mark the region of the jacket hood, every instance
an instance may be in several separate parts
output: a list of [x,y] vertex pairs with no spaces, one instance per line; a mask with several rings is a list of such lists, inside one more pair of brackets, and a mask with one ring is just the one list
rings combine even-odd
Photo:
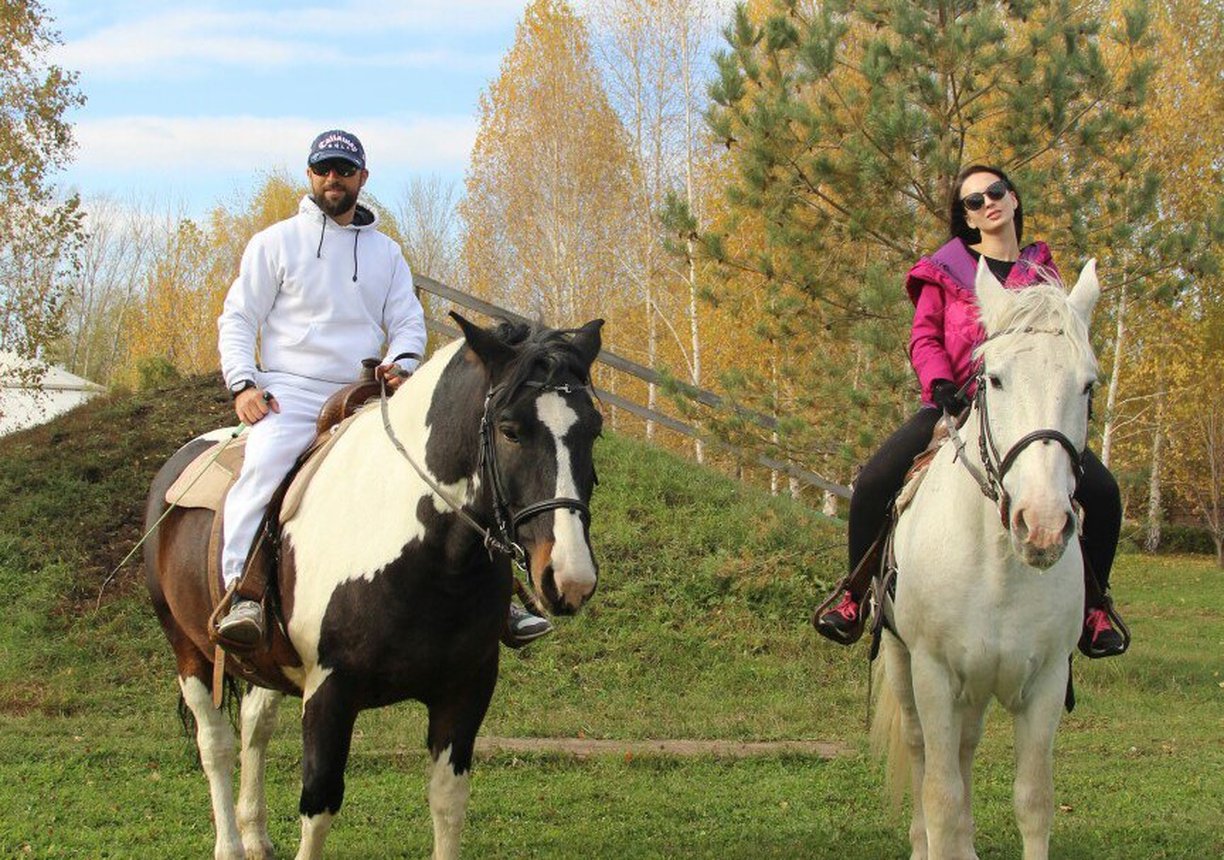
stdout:
[[[355,230],[376,229],[380,220],[377,212],[359,202],[356,206],[353,221],[348,225],[339,225],[330,219],[337,228]],[[310,195],[304,195],[299,204],[299,214],[308,216],[317,221],[325,214]]]
[[[906,288],[912,302],[916,304],[923,285],[931,281],[941,283],[947,290],[973,293],[977,267],[977,261],[961,238],[953,238],[930,255],[919,260],[909,272],[906,279]],[[1053,268],[1053,257],[1046,243],[1038,241],[1022,248],[1012,275],[1008,279],[1008,286],[1027,285],[1036,279],[1037,273],[1042,269]]]

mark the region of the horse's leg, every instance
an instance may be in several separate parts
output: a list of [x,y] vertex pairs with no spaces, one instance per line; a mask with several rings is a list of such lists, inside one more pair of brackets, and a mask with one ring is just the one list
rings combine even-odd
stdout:
[[341,684],[332,675],[318,685],[305,699],[303,707],[303,784],[300,802],[301,828],[301,842],[297,856],[298,860],[316,860],[322,856],[323,846],[333,820],[342,805],[344,790],[344,776],[356,715]]
[[934,860],[965,860],[973,855],[964,853],[967,835],[962,832],[963,824],[964,783],[961,771],[960,743],[963,714],[955,702],[954,680],[944,664],[936,658],[919,652],[911,655],[914,695],[922,730],[924,749],[924,770],[921,795],[926,823],[928,854]]
[[975,834],[975,825],[972,810],[973,778],[973,760],[983,732],[985,717],[989,699],[978,705],[971,706],[964,712],[960,746],[960,767],[963,781],[962,830],[965,840],[964,844],[960,849],[964,856],[978,860],[973,845]]
[[433,703],[429,709],[428,744],[433,762],[428,794],[434,833],[433,860],[458,860],[461,836],[470,793],[470,772],[476,735],[482,722],[496,683],[498,664],[496,651],[494,656],[482,667],[470,690],[463,696],[444,703]]
[[236,738],[225,713],[213,707],[210,687],[211,667],[203,677],[197,674],[180,677],[179,681],[184,700],[194,716],[197,726],[196,738],[201,762],[209,782],[216,834],[214,857],[218,860],[240,860],[245,856],[235,814],[232,780],[233,770],[236,758]]
[[253,686],[243,698],[241,709],[241,734],[240,788],[237,809],[238,824],[248,860],[262,860],[273,856],[273,848],[267,832],[267,812],[265,792],[266,750],[276,724],[277,707],[283,695],[278,692]]
[[925,767],[922,729],[915,704],[909,651],[889,633],[884,639],[885,658],[887,662],[887,676],[901,712],[901,726],[902,740],[909,758],[912,806],[912,813],[909,831],[911,850],[911,860],[928,860],[926,826],[922,798],[922,789]]
[[1069,666],[1068,661],[1057,659],[1034,681],[1026,706],[1015,714],[1015,740],[1016,774],[1014,782],[1014,807],[1024,846],[1024,860],[1047,860],[1054,805],[1053,756],[1055,734],[1061,718]]

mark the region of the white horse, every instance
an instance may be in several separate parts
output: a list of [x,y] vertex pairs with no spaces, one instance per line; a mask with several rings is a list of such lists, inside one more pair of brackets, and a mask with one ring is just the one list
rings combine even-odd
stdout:
[[963,434],[939,450],[911,504],[900,517],[895,533],[896,593],[888,612],[896,632],[884,634],[881,690],[872,731],[878,752],[887,744],[890,783],[899,799],[906,769],[912,776],[911,860],[976,860],[971,802],[972,763],[990,700],[995,697],[1015,717],[1014,807],[1027,860],[1046,859],[1053,814],[1053,745],[1068,686],[1070,657],[1081,631],[1084,590],[1077,515],[1072,503],[1088,428],[1089,398],[1098,370],[1088,337],[1088,322],[1100,292],[1094,261],[1087,263],[1070,295],[1054,282],[1008,292],[982,263],[976,275],[976,292],[987,339],[977,352],[982,363],[975,397]]

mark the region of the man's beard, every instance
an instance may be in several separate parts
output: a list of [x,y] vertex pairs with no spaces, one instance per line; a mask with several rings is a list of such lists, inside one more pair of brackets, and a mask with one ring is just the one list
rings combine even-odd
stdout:
[[[335,218],[347,212],[355,206],[357,199],[357,194],[349,191],[343,187],[333,189],[324,189],[324,192],[312,197],[317,206],[330,217]],[[342,196],[333,203],[326,195],[326,190],[339,190],[343,192]]]

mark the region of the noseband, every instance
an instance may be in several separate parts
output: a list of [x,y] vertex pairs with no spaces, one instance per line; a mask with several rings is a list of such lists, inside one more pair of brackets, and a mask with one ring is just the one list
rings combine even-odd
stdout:
[[[985,473],[981,472],[963,457],[964,445],[950,417],[945,413],[945,424],[951,434],[958,451],[957,457],[974,478],[983,494],[997,504],[1004,529],[1010,531],[1010,497],[1003,485],[1004,478],[1024,450],[1038,441],[1057,442],[1068,454],[1077,486],[1083,475],[1083,454],[1065,434],[1058,430],[1047,428],[1035,430],[1021,437],[1000,457],[991,428],[987,395],[988,381],[983,364],[965,387],[977,383],[974,402],[979,428],[979,454]],[[1026,327],[1019,329],[1007,329],[991,335],[987,340],[1006,334],[1016,333],[1064,335],[1064,329],[1042,329]]]
[[[515,508],[510,502],[497,455],[491,409],[493,398],[502,390],[500,386],[491,389],[486,395],[480,427],[480,464],[483,474],[489,481],[492,490],[494,517],[500,539],[496,547],[510,554],[521,566],[526,567],[526,553],[517,540],[518,530],[523,523],[545,512],[560,509],[573,510],[579,514],[585,525],[589,526],[590,516],[588,505],[579,499],[568,497],[555,497]],[[549,384],[527,380],[521,386],[539,389],[541,394],[549,392],[573,393],[579,389],[568,384]]]

